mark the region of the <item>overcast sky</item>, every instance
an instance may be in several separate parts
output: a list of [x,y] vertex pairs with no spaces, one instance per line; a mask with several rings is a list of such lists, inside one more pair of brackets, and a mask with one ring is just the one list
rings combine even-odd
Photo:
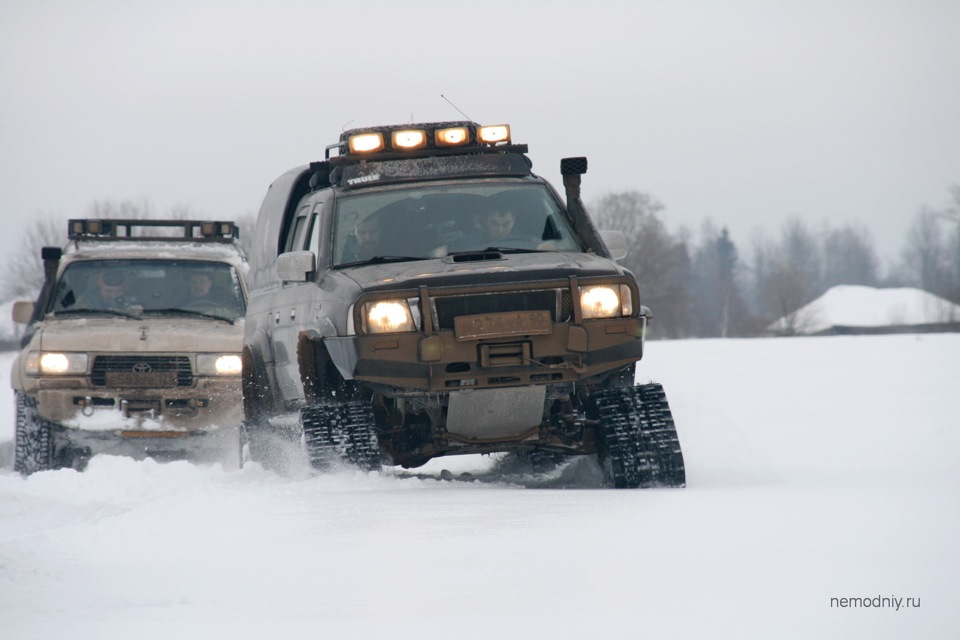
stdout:
[[0,0],[0,215],[5,223],[0,249],[11,251],[30,218],[51,213],[78,217],[96,200],[147,199],[158,211],[185,204],[200,217],[224,219],[256,212],[269,183],[289,168],[319,159],[344,127],[461,118],[441,94],[481,124],[511,123],[516,141],[529,144],[535,170],[559,187],[559,158],[585,154],[591,161],[583,192],[588,203],[611,191],[640,190],[664,203],[663,218],[673,231],[684,225],[696,232],[705,218],[727,227],[745,251],[758,228],[775,235],[789,215],[812,223],[862,223],[870,229],[883,256],[896,254],[911,219],[922,206],[942,207],[949,202],[948,187],[960,180],[960,2],[955,0],[743,2],[609,1],[347,1],[74,1]]

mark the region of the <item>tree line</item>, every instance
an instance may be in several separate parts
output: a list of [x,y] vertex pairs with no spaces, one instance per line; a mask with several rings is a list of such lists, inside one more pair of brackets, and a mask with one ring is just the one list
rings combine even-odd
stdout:
[[732,237],[727,228],[705,220],[697,236],[685,228],[670,233],[662,219],[663,205],[651,195],[637,191],[610,193],[587,207],[598,227],[623,231],[631,251],[622,262],[637,277],[642,303],[654,310],[651,336],[673,338],[710,337],[747,337],[764,335],[773,322],[783,319],[776,332],[789,335],[802,332],[811,319],[803,317],[802,308],[836,285],[920,288],[955,303],[960,303],[960,185],[950,188],[952,204],[942,209],[922,208],[912,220],[897,262],[882,266],[868,228],[856,224],[812,226],[797,216],[788,220],[773,238],[761,233],[745,247]]
[[[671,232],[662,218],[664,207],[654,196],[638,191],[612,192],[587,206],[598,228],[621,230],[630,250],[622,263],[637,277],[642,303],[654,310],[651,337],[678,338],[705,337],[751,337],[765,334],[772,322],[783,319],[779,332],[789,334],[802,332],[807,321],[801,309],[832,287],[839,284],[879,287],[911,286],[960,304],[960,185],[950,188],[951,204],[941,209],[923,207],[912,220],[897,262],[882,266],[868,228],[857,224],[812,226],[800,218],[789,219],[774,236],[758,235],[745,247],[723,226],[706,220],[696,235],[686,228]],[[17,249],[0,267],[0,301],[35,298],[43,279],[40,247],[65,245],[67,217],[48,215],[36,218]],[[81,217],[140,219],[144,218],[203,219],[184,205],[160,213],[147,200],[95,201]],[[234,218],[241,228],[240,246],[250,243],[255,217],[249,214]]]

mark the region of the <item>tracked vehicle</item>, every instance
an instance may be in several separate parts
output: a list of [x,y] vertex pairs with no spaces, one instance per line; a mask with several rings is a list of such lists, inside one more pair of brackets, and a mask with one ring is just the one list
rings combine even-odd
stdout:
[[609,484],[616,487],[684,486],[683,458],[668,403],[659,384],[634,385],[635,365],[641,358],[650,310],[641,305],[636,280],[613,259],[627,253],[622,235],[598,231],[584,210],[578,190],[587,159],[570,157],[561,161],[566,201],[543,179],[532,173],[526,145],[512,143],[509,125],[483,127],[469,121],[350,129],[328,148],[324,160],[290,170],[270,185],[257,219],[243,351],[244,436],[250,459],[270,465],[284,445],[302,446],[313,466],[322,469],[344,461],[372,470],[384,464],[416,467],[437,456],[505,452],[534,456],[597,455]]

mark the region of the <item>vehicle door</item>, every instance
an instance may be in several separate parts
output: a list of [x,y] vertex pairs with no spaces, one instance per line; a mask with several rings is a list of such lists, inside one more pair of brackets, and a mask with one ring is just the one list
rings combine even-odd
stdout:
[[[272,329],[270,339],[274,357],[277,384],[284,402],[303,400],[304,394],[298,360],[297,347],[300,334],[309,328],[317,294],[316,270],[301,281],[282,282],[276,297]],[[324,198],[317,196],[302,204],[289,230],[284,253],[309,251],[311,246],[315,247],[324,225]],[[314,263],[316,265],[316,250],[313,249]]]

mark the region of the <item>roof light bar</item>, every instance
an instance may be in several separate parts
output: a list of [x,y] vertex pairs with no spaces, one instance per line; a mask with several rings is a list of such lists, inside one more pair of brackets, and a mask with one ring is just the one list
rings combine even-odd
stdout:
[[239,238],[239,229],[234,222],[224,221],[167,220],[144,219],[69,219],[68,224],[68,236],[70,240],[94,240],[98,241],[125,240],[148,241],[148,240],[206,242],[232,242]]
[[[336,149],[340,156],[352,156],[354,161],[362,162],[367,159],[396,159],[407,154],[421,156],[459,154],[461,149],[474,148],[481,153],[493,153],[513,151],[526,153],[525,145],[513,146],[510,126],[506,124],[484,126],[468,121],[448,121],[442,122],[383,126],[354,129],[340,133],[340,143],[327,146],[327,158],[330,159],[330,152]],[[344,162],[349,163],[350,159],[344,157]]]

